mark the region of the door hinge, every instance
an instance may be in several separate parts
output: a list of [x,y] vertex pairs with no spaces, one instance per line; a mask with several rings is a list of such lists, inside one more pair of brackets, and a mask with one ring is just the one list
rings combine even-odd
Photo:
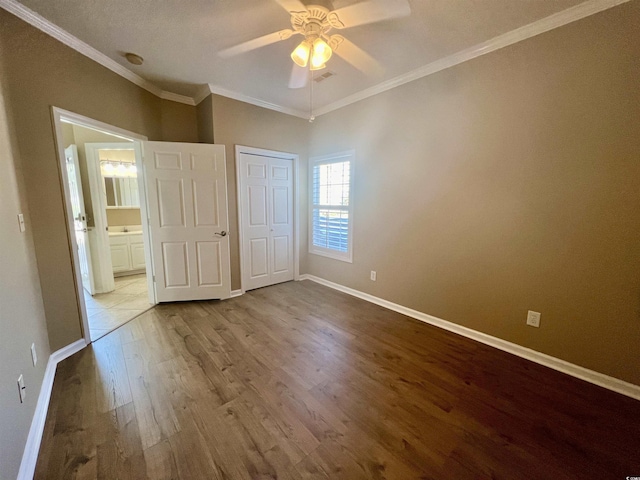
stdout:
[[155,275],[153,275],[152,278],[153,283],[157,282],[156,281]]

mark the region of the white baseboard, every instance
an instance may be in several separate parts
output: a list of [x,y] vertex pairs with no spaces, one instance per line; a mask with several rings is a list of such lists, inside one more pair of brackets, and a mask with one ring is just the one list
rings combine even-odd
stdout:
[[591,370],[534,350],[507,341],[409,308],[339,284],[308,274],[300,275],[300,280],[310,280],[315,282],[340,291],[424,322],[507,352],[572,376],[635,399],[640,400],[640,386]]
[[243,295],[243,291],[240,289],[238,290],[232,290],[230,299],[231,298],[237,297]]
[[51,354],[47,364],[36,407],[29,432],[23,455],[17,480],[32,480],[34,475],[40,446],[45,425],[57,364],[85,347],[87,342],[83,339],[81,339]]

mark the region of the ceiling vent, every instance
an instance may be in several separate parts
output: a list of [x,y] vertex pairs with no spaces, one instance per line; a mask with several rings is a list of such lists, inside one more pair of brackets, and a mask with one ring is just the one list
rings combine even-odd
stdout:
[[313,79],[314,82],[319,83],[335,75],[335,72],[331,71],[328,71],[323,74],[315,77]]

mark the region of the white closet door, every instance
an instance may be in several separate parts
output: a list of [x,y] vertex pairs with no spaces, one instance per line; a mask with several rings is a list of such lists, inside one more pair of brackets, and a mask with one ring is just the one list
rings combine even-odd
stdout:
[[224,145],[220,145],[156,142],[145,142],[145,171],[149,204],[149,220],[157,298],[158,302],[230,298],[230,258]]
[[294,276],[293,241],[293,160],[270,158],[268,173],[269,178],[270,210],[270,275],[272,284],[293,280]]
[[239,206],[241,213],[242,245],[241,243],[243,289],[250,290],[294,279],[293,219],[293,160],[277,158],[254,154],[240,153],[238,157]]

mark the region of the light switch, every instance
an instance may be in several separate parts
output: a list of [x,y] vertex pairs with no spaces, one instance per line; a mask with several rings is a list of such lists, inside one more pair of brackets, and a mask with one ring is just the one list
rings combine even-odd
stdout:
[[18,214],[18,218],[19,224],[20,232],[25,232],[26,228],[25,225],[24,218],[23,214]]

